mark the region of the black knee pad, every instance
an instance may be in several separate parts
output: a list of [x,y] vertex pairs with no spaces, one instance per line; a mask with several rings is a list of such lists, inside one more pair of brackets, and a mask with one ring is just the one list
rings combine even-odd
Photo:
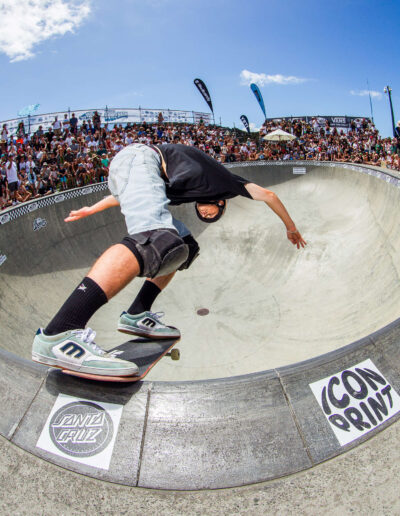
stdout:
[[147,231],[125,237],[121,243],[129,248],[138,260],[140,267],[140,272],[139,276],[154,278],[154,277],[166,275],[177,270],[188,258],[189,254],[189,247],[174,229],[157,229],[155,230]]
[[196,240],[195,240],[191,234],[187,235],[188,236],[183,237],[183,240],[187,245],[189,249],[189,252],[187,260],[177,269],[181,271],[189,268],[195,259],[199,256],[200,252],[200,248]]

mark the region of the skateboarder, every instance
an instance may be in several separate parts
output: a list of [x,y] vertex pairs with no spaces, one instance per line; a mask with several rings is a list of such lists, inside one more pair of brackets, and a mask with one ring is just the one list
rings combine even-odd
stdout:
[[306,244],[279,198],[272,192],[229,172],[225,167],[203,152],[195,148],[179,144],[166,144],[159,146],[132,144],[121,150],[111,161],[108,186],[112,194],[90,207],[85,207],[71,213],[65,220],[71,222],[115,206],[119,206],[125,218],[128,236],[105,251],[92,267],[87,275],[72,293],[45,329],[39,329],[33,343],[32,356],[33,360],[53,366],[100,375],[119,376],[131,376],[137,373],[137,367],[130,362],[120,360],[108,354],[94,343],[95,332],[85,326],[93,314],[137,276],[148,277],[130,308],[119,317],[118,330],[127,333],[155,338],[179,338],[179,330],[161,323],[160,315],[151,312],[151,306],[158,295],[169,283],[176,271],[188,268],[199,254],[199,246],[183,223],[173,218],[167,204],[195,203],[197,216],[206,223],[216,222],[224,213],[227,199],[240,195],[256,201],[263,201],[279,216],[286,227],[288,240],[299,248]]

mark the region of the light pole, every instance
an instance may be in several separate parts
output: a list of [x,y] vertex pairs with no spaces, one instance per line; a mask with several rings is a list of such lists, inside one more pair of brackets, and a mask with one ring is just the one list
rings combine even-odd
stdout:
[[392,123],[393,137],[396,137],[396,131],[394,115],[392,102],[391,95],[392,89],[388,86],[387,85],[384,89],[384,93],[387,93],[389,98],[390,107],[391,113]]

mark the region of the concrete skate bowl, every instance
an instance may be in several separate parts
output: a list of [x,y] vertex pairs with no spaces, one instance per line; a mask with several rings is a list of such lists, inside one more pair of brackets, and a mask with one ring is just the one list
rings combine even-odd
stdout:
[[[397,418],[397,398],[393,396],[375,417],[367,407],[362,422],[354,411],[348,411],[349,421],[337,411],[351,407],[324,407],[309,385],[335,376],[328,401],[347,400],[340,374],[356,367],[365,373],[376,369],[394,394],[399,391],[398,308],[400,304],[399,259],[400,247],[399,180],[390,172],[365,167],[318,163],[256,163],[231,166],[232,171],[276,192],[285,204],[309,245],[300,252],[287,242],[283,223],[262,203],[239,198],[229,201],[226,215],[218,224],[204,225],[194,215],[192,205],[173,208],[175,217],[183,219],[201,245],[201,255],[188,271],[180,272],[152,308],[166,312],[166,320],[182,330],[181,361],[163,360],[143,383],[130,385],[97,383],[68,377],[28,361],[34,332],[48,321],[106,247],[121,240],[126,228],[116,208],[70,225],[62,221],[70,210],[95,202],[107,194],[106,185],[96,185],[32,202],[2,213],[0,233],[1,282],[0,313],[1,340],[0,387],[4,409],[0,432],[15,444],[47,460],[83,474],[127,485],[168,489],[195,489],[229,487],[271,479],[309,468],[362,442]],[[113,420],[115,436],[106,462],[103,452],[85,460],[46,441],[43,433],[55,404],[78,399],[123,407],[120,421]],[[127,339],[114,331],[119,313],[130,304],[144,280],[136,280],[97,313],[89,324],[98,331],[98,343],[107,349]],[[371,382],[358,376],[345,384],[355,400],[371,397],[364,387],[375,390]],[[342,433],[352,438],[339,438],[328,418],[342,424]],[[306,174],[293,174],[293,167],[306,167]]]

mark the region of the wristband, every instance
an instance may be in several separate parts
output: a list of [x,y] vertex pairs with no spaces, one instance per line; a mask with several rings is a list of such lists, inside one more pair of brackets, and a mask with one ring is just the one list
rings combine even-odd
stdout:
[[287,234],[288,233],[294,234],[298,232],[297,228],[295,231],[293,231],[287,230]]

